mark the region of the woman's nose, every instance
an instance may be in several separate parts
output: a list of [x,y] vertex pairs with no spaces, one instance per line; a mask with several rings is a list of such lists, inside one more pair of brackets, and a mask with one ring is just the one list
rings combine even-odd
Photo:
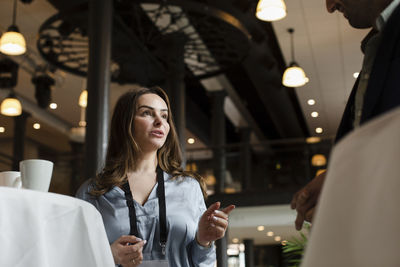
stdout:
[[154,118],[154,123],[153,121],[154,125],[158,126],[161,125],[161,117],[158,115],[157,114]]

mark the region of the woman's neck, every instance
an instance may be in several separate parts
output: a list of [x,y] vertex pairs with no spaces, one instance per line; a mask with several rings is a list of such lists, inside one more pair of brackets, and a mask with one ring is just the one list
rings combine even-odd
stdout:
[[155,172],[156,169],[158,164],[157,155],[157,151],[150,153],[146,153],[139,156],[138,161],[137,161],[135,170],[132,172],[141,173]]

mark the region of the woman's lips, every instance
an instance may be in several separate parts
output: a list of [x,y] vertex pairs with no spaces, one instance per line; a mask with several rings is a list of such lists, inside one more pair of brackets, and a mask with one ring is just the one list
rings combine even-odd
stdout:
[[164,134],[162,131],[156,130],[155,131],[151,131],[150,133],[151,135],[156,137],[161,138],[165,135]]

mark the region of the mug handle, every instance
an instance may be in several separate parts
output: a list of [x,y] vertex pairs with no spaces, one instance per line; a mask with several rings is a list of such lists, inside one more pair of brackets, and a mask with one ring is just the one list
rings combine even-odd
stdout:
[[22,184],[21,177],[17,177],[14,182],[13,185],[14,188],[16,188],[20,189],[22,186]]

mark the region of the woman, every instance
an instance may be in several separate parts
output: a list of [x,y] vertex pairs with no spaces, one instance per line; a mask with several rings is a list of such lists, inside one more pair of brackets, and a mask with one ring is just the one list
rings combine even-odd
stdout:
[[183,171],[181,167],[181,154],[176,132],[171,115],[169,100],[165,92],[158,87],[136,89],[121,96],[116,105],[112,119],[110,137],[105,166],[101,173],[94,179],[83,184],[78,191],[77,196],[95,205],[102,215],[115,263],[125,267],[136,266],[168,266],[172,267],[201,266],[213,266],[215,261],[215,250],[212,242],[223,237],[228,225],[228,215],[234,208],[233,204],[221,211],[219,202],[213,204],[206,210],[204,199],[205,193],[203,180],[199,175]]

